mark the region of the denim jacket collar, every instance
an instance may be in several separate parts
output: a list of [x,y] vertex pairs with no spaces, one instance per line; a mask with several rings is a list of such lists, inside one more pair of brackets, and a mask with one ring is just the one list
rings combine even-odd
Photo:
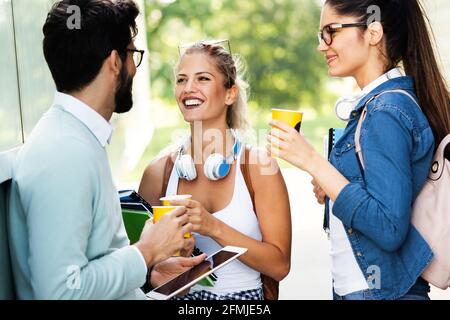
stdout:
[[359,102],[357,106],[352,113],[354,115],[358,114],[368,101],[373,97],[387,90],[395,90],[400,89],[408,91],[414,91],[414,82],[412,77],[406,76],[395,78],[382,84],[373,90]]

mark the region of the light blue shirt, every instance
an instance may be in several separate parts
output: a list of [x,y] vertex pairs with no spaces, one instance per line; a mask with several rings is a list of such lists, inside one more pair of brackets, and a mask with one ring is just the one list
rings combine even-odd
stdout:
[[104,147],[111,137],[112,129],[108,122],[91,108],[73,97],[57,92],[54,104],[39,122],[19,154],[14,165],[10,202],[9,222],[11,255],[17,294],[20,299],[144,299],[146,295],[139,289],[145,282],[147,269],[141,253],[136,247],[130,246],[123,223],[118,195],[114,185],[106,152]]

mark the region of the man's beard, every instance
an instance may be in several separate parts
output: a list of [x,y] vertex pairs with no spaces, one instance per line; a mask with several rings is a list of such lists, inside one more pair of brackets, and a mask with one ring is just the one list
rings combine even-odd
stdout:
[[133,79],[129,76],[127,71],[125,65],[124,65],[120,73],[120,80],[115,96],[115,110],[114,112],[119,114],[129,112],[133,106],[132,91]]

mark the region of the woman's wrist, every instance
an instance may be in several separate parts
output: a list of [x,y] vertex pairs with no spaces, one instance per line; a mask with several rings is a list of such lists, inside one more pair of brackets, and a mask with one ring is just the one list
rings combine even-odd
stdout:
[[315,150],[311,155],[305,169],[305,171],[309,173],[312,177],[317,178],[320,174],[321,170],[328,164],[329,164],[328,160],[323,157],[318,153]]
[[310,174],[311,176],[316,177],[317,174],[321,167],[323,163],[324,158],[319,155],[315,150],[313,150],[307,160],[304,166],[304,170]]
[[218,239],[221,237],[222,229],[222,225],[221,220],[218,219],[212,216],[212,221],[213,221],[211,230],[210,231],[208,235],[210,237],[214,239]]

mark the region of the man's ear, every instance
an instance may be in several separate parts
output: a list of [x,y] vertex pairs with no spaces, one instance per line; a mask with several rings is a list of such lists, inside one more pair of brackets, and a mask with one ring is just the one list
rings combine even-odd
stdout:
[[123,63],[117,50],[112,50],[111,54],[109,56],[106,61],[107,65],[109,68],[114,74],[114,75],[119,76],[122,67],[122,63]]
[[368,26],[368,30],[369,40],[370,45],[375,46],[379,45],[383,38],[384,34],[384,30],[382,24],[379,22],[373,22]]
[[239,93],[239,88],[235,85],[234,85],[229,89],[227,89],[225,104],[229,106],[233,105],[237,100]]

